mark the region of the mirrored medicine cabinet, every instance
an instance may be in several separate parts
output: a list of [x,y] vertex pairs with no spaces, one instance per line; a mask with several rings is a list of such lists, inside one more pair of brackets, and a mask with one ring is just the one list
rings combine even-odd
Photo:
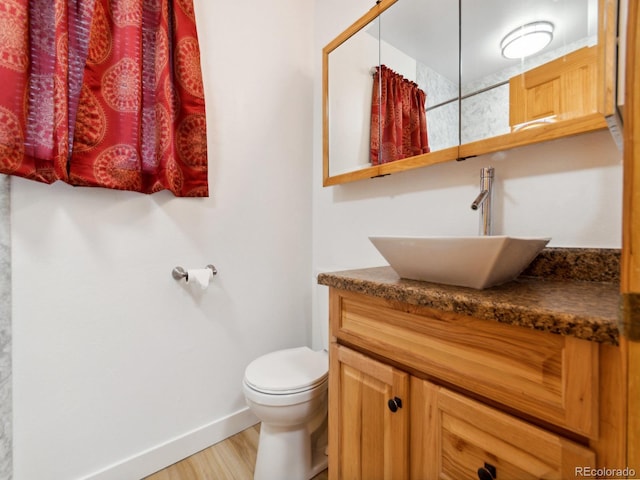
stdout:
[[[605,128],[615,109],[617,2],[612,0],[464,0],[455,1],[426,0],[382,0],[323,49],[323,186],[329,186],[474,156]],[[513,54],[511,40],[526,32],[548,44],[535,54]]]

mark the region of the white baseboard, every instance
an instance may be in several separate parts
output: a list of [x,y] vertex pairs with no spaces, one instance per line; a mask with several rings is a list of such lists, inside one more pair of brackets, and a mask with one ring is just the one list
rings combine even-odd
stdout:
[[83,478],[83,480],[138,480],[223,440],[255,424],[259,421],[249,409],[246,408],[235,413],[173,439],[165,443],[136,455]]

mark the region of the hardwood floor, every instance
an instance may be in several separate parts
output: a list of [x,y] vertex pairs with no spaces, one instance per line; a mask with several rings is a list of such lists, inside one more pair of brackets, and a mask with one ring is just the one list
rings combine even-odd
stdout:
[[[150,476],[143,480],[252,480],[259,435],[259,423],[229,438]],[[312,479],[315,480],[328,480],[328,475],[326,469]]]

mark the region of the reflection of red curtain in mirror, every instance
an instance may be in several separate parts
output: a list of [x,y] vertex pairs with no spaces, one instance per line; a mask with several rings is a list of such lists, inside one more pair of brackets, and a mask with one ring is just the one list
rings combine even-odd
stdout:
[[198,44],[192,0],[0,0],[0,21],[4,30],[0,43],[0,171],[48,183],[60,180],[77,186],[93,186],[150,193],[166,189],[178,196],[207,196],[207,153],[203,88]]
[[372,101],[370,159],[373,166],[422,154],[429,152],[425,105],[427,94],[416,85],[382,64],[374,75]]

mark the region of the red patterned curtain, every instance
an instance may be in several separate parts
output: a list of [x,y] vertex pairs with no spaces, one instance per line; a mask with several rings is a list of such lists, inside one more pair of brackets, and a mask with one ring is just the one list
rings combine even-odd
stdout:
[[0,0],[0,173],[12,174],[47,183],[59,180],[78,186],[93,186],[149,193],[167,189],[177,196],[207,196],[207,148],[204,100],[199,51],[192,0]]
[[429,152],[425,104],[427,95],[417,85],[382,64],[374,75],[372,100],[370,160],[373,166],[422,154]]

